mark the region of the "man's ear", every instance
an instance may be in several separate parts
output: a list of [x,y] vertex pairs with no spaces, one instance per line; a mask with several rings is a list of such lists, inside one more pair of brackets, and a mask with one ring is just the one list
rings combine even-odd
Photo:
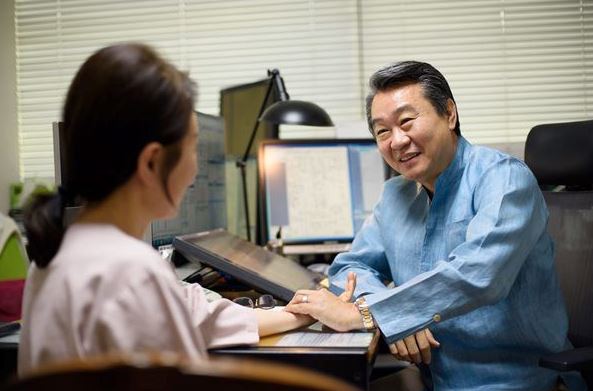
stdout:
[[137,161],[137,171],[138,179],[144,184],[151,185],[156,184],[160,187],[160,172],[159,172],[164,154],[164,148],[160,143],[152,142],[144,146],[139,155]]
[[447,115],[449,128],[450,130],[454,130],[457,122],[457,110],[455,102],[451,99],[449,98],[447,102]]

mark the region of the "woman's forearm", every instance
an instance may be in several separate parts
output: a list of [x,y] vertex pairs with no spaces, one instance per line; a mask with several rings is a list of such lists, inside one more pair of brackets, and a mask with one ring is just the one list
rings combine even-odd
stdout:
[[258,323],[258,331],[260,337],[273,334],[279,333],[301,327],[313,323],[314,320],[308,316],[300,315],[281,310],[282,311],[272,311],[268,310],[254,309]]

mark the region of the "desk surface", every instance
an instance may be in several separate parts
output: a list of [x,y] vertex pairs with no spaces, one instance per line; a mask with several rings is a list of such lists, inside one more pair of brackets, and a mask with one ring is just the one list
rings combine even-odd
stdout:
[[[363,389],[368,389],[370,377],[377,352],[379,333],[336,333],[323,331],[318,323],[307,330],[293,331],[273,336],[262,338],[257,346],[245,346],[216,349],[209,352],[215,355],[241,355],[259,359],[278,361],[290,364],[301,366],[343,379]],[[316,337],[318,342],[314,347],[311,341],[310,336]],[[298,340],[304,335],[304,343],[299,344]],[[341,338],[331,338],[337,335]]]
[[[213,350],[209,353],[216,355],[241,355],[266,360],[272,360],[305,367],[311,369],[343,379],[363,389],[368,389],[370,376],[376,355],[379,336],[378,332],[373,334],[365,333],[329,333],[322,329],[318,323],[308,329],[293,331],[263,338],[257,346],[246,346],[232,347]],[[20,333],[17,333],[0,338],[0,362],[6,361],[6,369],[12,372],[16,369],[16,353],[18,348]],[[312,346],[311,339],[306,335],[320,338],[317,346]],[[0,385],[2,379],[12,374],[7,373],[0,377]],[[344,338],[331,338],[331,334],[337,335]],[[299,341],[304,342],[299,345]]]

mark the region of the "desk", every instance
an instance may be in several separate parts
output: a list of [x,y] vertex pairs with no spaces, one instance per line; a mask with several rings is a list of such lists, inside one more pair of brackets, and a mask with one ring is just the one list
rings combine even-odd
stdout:
[[[368,389],[370,376],[376,355],[379,338],[378,332],[373,335],[367,347],[337,347],[333,346],[323,347],[295,347],[275,346],[282,337],[293,332],[283,334],[262,338],[258,346],[247,346],[218,349],[209,352],[214,355],[221,355],[246,356],[259,359],[283,362],[311,369],[343,379],[363,389]],[[19,339],[19,333],[0,338],[0,385],[16,373],[17,354]],[[316,325],[310,332],[319,332]]]
[[[258,359],[276,361],[300,366],[334,376],[349,382],[365,390],[369,389],[369,381],[377,351],[379,336],[378,331],[370,337],[367,346],[358,345],[354,347],[337,345],[329,346],[309,346],[305,347],[287,346],[277,346],[284,336],[296,334],[294,331],[278,335],[262,338],[258,346],[247,346],[216,349],[209,352],[214,355],[222,355],[244,356]],[[319,324],[312,326],[311,333],[319,333]]]
[[[356,334],[370,336],[364,344],[356,343],[352,346],[342,343],[328,343],[324,347],[319,344],[311,344],[286,346],[286,343],[278,345],[281,338],[294,336],[295,332],[291,331],[279,335],[262,338],[258,346],[245,346],[211,350],[210,353],[214,355],[223,355],[244,356],[263,360],[278,361],[303,367],[314,370],[340,378],[363,389],[368,389],[370,377],[377,352],[377,348],[379,340],[379,333],[355,333],[333,334],[346,338],[349,334],[356,338]],[[306,330],[313,335],[322,333],[321,325],[317,323]],[[191,263],[185,267],[189,269],[196,268],[195,264]],[[177,267],[178,278],[186,278],[180,274],[181,269]],[[232,299],[226,292],[220,292],[223,296]],[[242,291],[239,296],[249,295]]]

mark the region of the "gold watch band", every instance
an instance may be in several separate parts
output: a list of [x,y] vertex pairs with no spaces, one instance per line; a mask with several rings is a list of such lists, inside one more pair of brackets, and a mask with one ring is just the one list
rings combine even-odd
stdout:
[[359,297],[354,303],[361,315],[362,320],[364,329],[368,330],[372,330],[376,328],[375,322],[364,297]]

